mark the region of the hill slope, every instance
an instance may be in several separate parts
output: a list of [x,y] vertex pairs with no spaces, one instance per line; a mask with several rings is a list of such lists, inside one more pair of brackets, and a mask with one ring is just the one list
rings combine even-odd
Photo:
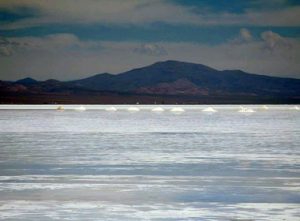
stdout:
[[157,94],[165,92],[169,94],[197,94],[201,95],[206,94],[241,94],[285,96],[299,96],[300,92],[300,79],[281,78],[252,74],[237,70],[233,70],[219,71],[203,65],[184,62],[173,61],[157,62],[152,65],[136,69],[116,75],[104,74],[97,75],[89,78],[70,82],[72,84],[86,89],[115,91],[144,93]]
[[152,103],[158,101],[166,103],[273,103],[300,103],[300,79],[282,78],[251,74],[238,70],[228,70],[220,71],[201,64],[195,64],[186,62],[172,61],[164,61],[155,63],[145,67],[135,69],[115,75],[105,73],[96,75],[83,79],[64,82],[55,80],[39,81],[30,78],[26,78],[15,82],[0,81],[0,103],[54,103],[58,102],[67,103],[134,103],[138,102],[143,103]]

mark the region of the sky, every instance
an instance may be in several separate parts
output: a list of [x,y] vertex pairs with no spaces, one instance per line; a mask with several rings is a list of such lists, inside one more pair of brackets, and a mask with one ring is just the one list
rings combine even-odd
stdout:
[[65,80],[78,79],[105,72],[115,74],[154,63],[158,61],[171,60],[185,61],[204,64],[220,70],[229,69],[240,69],[248,72],[283,77],[300,78],[300,0],[159,0],[0,0],[0,80],[15,80],[27,77],[31,77],[40,80],[52,79]]

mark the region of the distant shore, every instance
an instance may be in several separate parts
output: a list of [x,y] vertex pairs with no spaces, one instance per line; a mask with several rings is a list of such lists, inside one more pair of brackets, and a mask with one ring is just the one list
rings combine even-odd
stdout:
[[0,104],[300,104],[300,98],[270,97],[248,96],[249,95],[243,96],[205,96],[171,95],[150,95],[144,94],[122,93],[99,93],[95,92],[86,94],[82,93],[76,94],[54,93],[40,94],[6,93],[0,93]]

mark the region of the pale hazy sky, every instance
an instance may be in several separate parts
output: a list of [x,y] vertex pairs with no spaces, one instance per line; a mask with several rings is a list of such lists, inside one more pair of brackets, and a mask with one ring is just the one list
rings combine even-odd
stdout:
[[251,0],[247,1],[233,0],[80,0],[0,0],[0,79],[13,80],[29,76],[41,80],[52,78],[63,80],[81,78],[102,72],[117,73],[163,60],[176,60],[200,63],[219,69],[241,69],[248,72],[278,76],[300,78],[300,1],[294,0]]

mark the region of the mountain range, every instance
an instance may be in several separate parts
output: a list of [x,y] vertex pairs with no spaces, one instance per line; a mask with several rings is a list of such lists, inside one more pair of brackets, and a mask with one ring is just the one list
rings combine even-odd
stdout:
[[0,81],[0,103],[92,103],[96,104],[113,103],[162,103],[218,103],[222,104],[241,103],[300,103],[300,79],[284,78],[274,77],[247,73],[240,70],[226,70],[220,71],[204,65],[191,63],[168,60],[160,62],[144,67],[135,69],[115,75],[107,73],[98,74],[87,78],[69,81],[60,81],[52,79],[44,81],[40,81],[30,78],[25,78],[14,82],[10,81]]

